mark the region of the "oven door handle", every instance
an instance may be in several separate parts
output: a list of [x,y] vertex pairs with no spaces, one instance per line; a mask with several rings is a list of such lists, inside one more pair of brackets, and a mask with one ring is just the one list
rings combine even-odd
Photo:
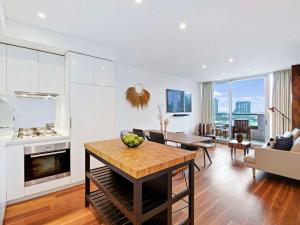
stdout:
[[58,151],[50,153],[38,154],[31,155],[31,158],[34,158],[46,156],[54,155],[66,153],[66,150],[62,150],[64,151]]

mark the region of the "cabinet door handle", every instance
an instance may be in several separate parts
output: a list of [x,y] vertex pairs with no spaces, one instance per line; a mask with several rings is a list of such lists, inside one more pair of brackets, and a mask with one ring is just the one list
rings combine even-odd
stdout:
[[46,156],[54,155],[66,153],[66,150],[62,150],[64,151],[60,151],[49,153],[39,154],[31,155],[31,158],[34,158]]

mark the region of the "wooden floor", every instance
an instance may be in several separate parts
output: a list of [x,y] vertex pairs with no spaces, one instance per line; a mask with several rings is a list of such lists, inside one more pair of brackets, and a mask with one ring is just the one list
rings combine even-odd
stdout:
[[[238,151],[237,160],[232,160],[230,156],[230,151],[225,145],[220,145],[215,149],[210,150],[213,162],[211,166],[203,168],[202,154],[199,157],[198,164],[202,165],[201,172],[195,171],[195,224],[212,225],[236,225],[240,224],[247,225],[300,225],[300,181],[293,180],[261,172],[257,173],[256,182],[252,178],[252,171],[243,166],[243,153]],[[101,224],[101,220],[96,217],[94,212],[89,208],[84,208],[84,187],[81,185],[69,189],[14,205],[9,206],[6,211],[4,225],[25,225],[29,224],[33,225],[42,224],[61,225],[66,224],[83,225]],[[173,178],[174,185],[173,192],[181,190],[185,185],[181,176]],[[178,224],[180,220],[186,216],[186,208],[184,210],[173,214],[173,224]],[[180,201],[174,208],[178,208],[185,205],[184,201]]]

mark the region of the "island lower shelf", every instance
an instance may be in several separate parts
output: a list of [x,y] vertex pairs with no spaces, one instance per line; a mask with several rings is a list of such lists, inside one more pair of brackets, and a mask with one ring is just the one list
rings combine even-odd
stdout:
[[[103,193],[107,195],[109,199],[114,203],[119,210],[130,218],[132,218],[133,212],[133,184],[129,181],[112,170],[106,166],[98,168],[88,171],[87,175],[91,180]],[[167,201],[166,196],[164,199],[163,197],[153,193],[147,189],[147,183],[143,184],[142,203],[142,214],[145,215],[153,210],[157,210],[158,206],[161,209],[158,212],[163,210],[167,208],[167,205],[162,204]],[[154,213],[151,214],[154,215]]]
[[128,218],[110,202],[106,195],[100,190],[97,190],[87,195],[86,197],[90,203],[95,208],[97,213],[99,214],[102,219],[104,219],[107,224],[118,224],[127,225],[132,224]]
[[[130,221],[133,217],[133,184],[106,166],[90,170],[86,175],[94,184],[99,189],[88,194],[86,194],[86,198],[100,216],[108,224],[121,225],[127,225],[134,224]],[[142,201],[142,214],[145,222],[142,225],[153,224],[159,224],[160,218],[168,206],[166,199],[153,193],[147,189],[147,183],[145,183],[145,188],[143,188]],[[189,195],[189,191],[185,191],[172,200],[175,202]]]

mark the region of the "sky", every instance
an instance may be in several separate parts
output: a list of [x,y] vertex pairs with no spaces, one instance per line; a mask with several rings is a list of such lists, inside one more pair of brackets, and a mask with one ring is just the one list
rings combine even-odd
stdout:
[[[264,88],[264,78],[257,78],[255,79],[244,80],[232,81],[232,109],[234,112],[235,106],[236,101],[251,101],[251,113],[265,113]],[[229,112],[229,86],[228,82],[224,83],[214,84],[214,98],[217,98],[219,103],[218,105],[219,109],[219,112]]]

